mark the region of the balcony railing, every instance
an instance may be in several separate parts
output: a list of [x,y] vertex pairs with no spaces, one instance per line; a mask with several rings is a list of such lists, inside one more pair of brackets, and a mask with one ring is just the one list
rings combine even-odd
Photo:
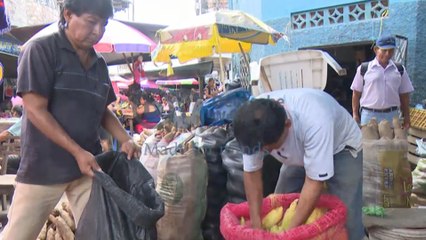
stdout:
[[356,22],[374,19],[376,18],[387,17],[389,0],[377,0],[375,1],[366,1],[342,5],[334,6],[326,8],[317,9],[301,12],[292,13],[291,18],[292,28],[296,30],[317,27],[339,24],[346,23]]

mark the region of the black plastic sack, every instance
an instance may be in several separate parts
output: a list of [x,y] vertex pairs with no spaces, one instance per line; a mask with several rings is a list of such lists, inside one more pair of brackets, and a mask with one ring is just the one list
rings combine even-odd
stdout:
[[[199,147],[203,148],[204,149],[220,149],[229,141],[231,137],[227,131],[228,130],[221,127],[201,127],[196,129],[195,134],[198,137],[202,139],[201,145]],[[214,162],[216,161],[212,161],[210,162]]]
[[108,152],[95,157],[104,172],[96,172],[92,187],[90,198],[83,212],[76,231],[76,240],[152,240],[157,239],[156,223],[164,214],[164,203],[159,195],[155,190],[154,182],[151,176],[139,161],[135,160],[127,160],[126,153]]
[[[238,197],[236,198],[245,197],[244,183],[243,176],[243,160],[242,158],[243,154],[238,143],[235,138],[228,142],[223,150],[221,155],[224,167],[227,171],[227,189],[229,197],[233,198]],[[279,176],[282,163],[277,160],[271,155],[264,156],[262,172],[264,197],[268,196],[269,194],[274,193],[277,181]]]

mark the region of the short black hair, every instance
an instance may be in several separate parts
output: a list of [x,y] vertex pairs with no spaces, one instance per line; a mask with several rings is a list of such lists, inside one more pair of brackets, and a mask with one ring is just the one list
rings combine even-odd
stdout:
[[269,99],[255,99],[255,100],[245,103],[239,108],[234,117],[233,125],[234,127],[234,133],[237,140],[241,146],[244,153],[251,154],[260,150],[263,146],[277,142],[284,131],[285,123],[287,116],[284,107],[277,101]]
[[16,105],[12,107],[11,112],[16,112],[19,116],[20,118],[22,115],[23,109],[21,105]]
[[67,9],[79,16],[84,13],[89,13],[94,14],[102,18],[107,19],[113,16],[114,11],[113,8],[112,0],[64,0],[60,7],[60,18],[59,25],[64,27],[65,19],[63,13],[64,9]]
[[149,103],[153,103],[155,101],[151,94],[150,94],[146,92],[141,92],[140,94],[140,98],[142,98]]

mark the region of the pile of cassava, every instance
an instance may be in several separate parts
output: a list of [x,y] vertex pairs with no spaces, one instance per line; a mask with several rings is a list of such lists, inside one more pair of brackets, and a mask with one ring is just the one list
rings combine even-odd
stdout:
[[37,240],[74,240],[75,238],[74,234],[76,229],[75,222],[70,208],[68,203],[62,202],[60,206],[57,207],[52,211],[37,238]]

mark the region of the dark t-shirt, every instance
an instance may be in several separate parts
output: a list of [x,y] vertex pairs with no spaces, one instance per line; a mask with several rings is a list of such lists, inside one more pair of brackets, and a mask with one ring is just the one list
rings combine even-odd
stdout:
[[[59,124],[72,139],[83,148],[93,154],[101,153],[98,130],[101,124],[101,120],[108,104],[115,100],[115,95],[109,78],[108,71],[105,61],[93,51],[94,59],[88,71],[83,68],[77,55],[63,32],[59,32],[33,41],[26,45],[18,60],[18,77],[17,90],[19,95],[28,92],[34,92],[48,99],[48,110]],[[69,182],[79,178],[82,174],[74,157],[68,152],[51,141],[30,122],[24,112],[21,139],[21,154],[22,158],[19,170],[17,174],[17,181],[23,183],[49,185]]]

